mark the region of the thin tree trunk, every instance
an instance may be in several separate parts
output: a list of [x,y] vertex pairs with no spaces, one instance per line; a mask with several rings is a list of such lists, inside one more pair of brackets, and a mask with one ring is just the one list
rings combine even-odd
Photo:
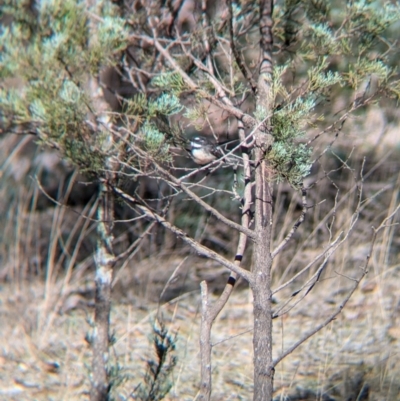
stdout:
[[110,310],[111,306],[111,288],[114,262],[115,260],[112,249],[112,233],[111,235],[113,216],[113,203],[111,199],[112,195],[108,189],[106,184],[102,183],[100,187],[100,195],[101,199],[98,208],[98,217],[99,221],[97,230],[99,237],[95,260],[96,268],[95,284],[96,288],[95,299],[95,308],[94,327],[91,340],[93,353],[92,366],[92,374],[90,398],[91,401],[107,401],[110,387],[108,372],[109,344]]
[[200,340],[201,371],[201,379],[199,396],[199,400],[204,401],[210,400],[212,386],[211,367],[211,355],[212,351],[211,338],[211,330],[213,321],[209,318],[210,310],[207,285],[206,281],[201,282],[202,311],[201,317]]
[[[91,338],[91,342],[93,354],[90,396],[90,401],[107,401],[109,397],[110,386],[109,369],[109,336],[112,282],[113,278],[113,268],[116,260],[114,256],[112,244],[113,238],[112,234],[114,217],[114,208],[113,195],[110,184],[114,183],[115,179],[116,163],[111,157],[106,157],[104,166],[105,172],[99,186],[99,194],[100,200],[97,212],[98,221],[97,226],[98,243],[95,258],[96,273],[95,278],[95,304],[94,325]],[[88,83],[93,111],[88,117],[96,131],[103,134],[106,139],[102,145],[104,154],[112,148],[113,137],[110,129],[112,125],[110,121],[109,105],[106,101],[101,83],[102,79],[107,76],[109,69],[105,68],[96,76],[89,77]],[[98,33],[97,20],[91,16],[88,25],[91,34],[90,45],[95,45],[98,40]],[[87,10],[94,11],[96,7],[100,7],[100,3],[95,0],[86,0]]]
[[272,354],[272,318],[271,295],[271,274],[272,260],[271,251],[272,229],[272,214],[273,210],[271,177],[269,171],[266,156],[273,142],[269,120],[271,114],[270,93],[270,88],[273,69],[272,64],[272,47],[273,41],[272,30],[273,0],[260,0],[260,35],[261,61],[257,86],[257,107],[265,113],[265,122],[255,134],[256,139],[254,156],[256,168],[255,177],[255,230],[256,238],[254,246],[253,277],[251,284],[253,295],[254,328],[253,339],[254,363],[254,401],[271,401],[273,394],[273,378],[274,372]]
[[[254,247],[254,259],[253,270],[254,278],[251,285],[253,296],[254,330],[253,339],[254,363],[254,401],[272,401],[273,387],[272,332],[271,282],[271,273],[272,259],[270,250],[272,227],[272,197],[271,190],[266,162],[262,161],[256,171],[256,194],[255,207],[256,239]],[[261,149],[257,149],[257,153],[262,153]]]

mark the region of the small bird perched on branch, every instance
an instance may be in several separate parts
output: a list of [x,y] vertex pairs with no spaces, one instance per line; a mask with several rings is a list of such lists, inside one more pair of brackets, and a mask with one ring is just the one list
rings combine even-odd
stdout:
[[[192,158],[196,164],[205,165],[210,163],[225,156],[225,154],[221,148],[221,145],[216,145],[203,136],[195,136],[190,142],[191,147],[190,151]],[[222,145],[225,145],[235,141],[230,141]],[[226,161],[231,161],[229,156],[229,160],[223,160]]]

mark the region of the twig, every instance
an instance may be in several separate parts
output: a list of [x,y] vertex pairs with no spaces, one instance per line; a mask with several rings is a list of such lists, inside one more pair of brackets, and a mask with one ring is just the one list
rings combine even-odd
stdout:
[[155,221],[152,221],[146,229],[129,247],[126,251],[114,258],[118,261],[124,258],[129,255],[116,274],[113,280],[112,284],[113,288],[119,279],[120,279],[122,272],[135,255],[139,252],[143,244],[143,240],[152,230],[156,223]]
[[303,186],[301,190],[302,192],[302,212],[296,223],[293,226],[285,238],[277,247],[272,253],[272,258],[274,258],[284,247],[289,241],[292,237],[301,224],[304,222],[307,211],[307,200],[306,198],[307,194],[306,190]]
[[[212,382],[211,373],[211,352],[212,348],[211,341],[211,332],[212,326],[216,318],[226,304],[232,292],[238,276],[236,272],[232,271],[229,278],[222,293],[213,306],[208,306],[207,286],[205,282],[202,283],[202,312],[200,348],[201,348],[201,384],[199,394],[199,400],[210,400]],[[243,227],[248,228],[251,221],[251,216],[250,209],[252,202],[252,183],[250,179],[251,172],[249,156],[247,150],[244,146],[242,152],[245,180],[245,186],[243,204],[243,209],[241,223]],[[240,266],[246,248],[247,238],[244,233],[240,233],[235,259],[235,265]],[[238,125],[241,142],[246,142],[246,137],[243,124],[239,119]]]
[[273,362],[274,367],[303,343],[318,332],[325,327],[337,317],[341,312],[346,305],[353,294],[358,287],[361,281],[365,276],[368,272],[368,268],[370,260],[374,247],[378,233],[384,228],[387,227],[387,222],[398,212],[400,208],[400,203],[390,215],[386,217],[377,229],[373,228],[373,234],[368,255],[367,256],[364,265],[362,269],[362,273],[353,286],[348,294],[333,314],[326,319],[325,321],[309,332],[305,335],[298,341],[292,346],[284,352],[277,358]]
[[113,189],[117,195],[118,195],[123,199],[134,204],[140,210],[149,218],[156,221],[173,233],[201,255],[216,261],[230,270],[235,272],[249,282],[253,280],[252,274],[248,271],[240,267],[226,259],[217,253],[202,245],[187,235],[187,233],[168,222],[165,218],[150,210],[149,208],[138,203],[137,199],[127,194],[119,188],[115,187]]
[[153,162],[158,171],[164,176],[168,178],[173,184],[179,188],[200,205],[207,211],[209,212],[216,218],[228,226],[244,234],[250,238],[254,240],[254,233],[252,230],[227,218],[223,215],[217,210],[201,199],[198,195],[193,192],[184,184],[180,180],[176,178],[166,170],[161,167],[160,165],[155,162]]
[[[142,36],[141,39],[146,41],[150,44],[153,44],[157,49],[168,61],[171,65],[182,77],[191,90],[196,91],[207,100],[244,122],[246,126],[252,126],[256,125],[256,121],[253,117],[234,107],[227,97],[222,92],[222,102],[202,89],[198,87],[185,71],[180,67],[166,49],[155,39],[146,36]],[[215,78],[208,74],[209,79],[217,88],[222,89],[218,82]],[[196,59],[193,60],[198,68],[205,68],[205,66]]]
[[233,17],[232,4],[232,0],[227,0],[229,14],[228,19],[230,38],[230,44],[232,52],[235,58],[235,60],[240,70],[250,85],[253,93],[256,93],[257,85],[253,78],[251,73],[248,68],[243,59],[239,53],[235,44],[234,38],[233,25]]
[[186,261],[188,257],[185,257],[178,265],[174,270],[172,274],[169,278],[163,289],[160,294],[159,299],[159,303],[160,303],[165,293],[169,286],[173,281],[177,275],[178,272],[182,266]]
[[[146,229],[128,248],[127,250],[115,257],[115,261],[119,261],[119,260],[123,259],[133,251],[140,243],[150,232],[154,226],[156,222],[152,222]],[[131,258],[131,254],[129,258],[130,260]]]

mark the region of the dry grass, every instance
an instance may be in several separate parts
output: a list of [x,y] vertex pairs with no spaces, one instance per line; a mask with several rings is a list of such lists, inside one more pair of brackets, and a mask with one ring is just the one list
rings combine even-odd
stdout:
[[[294,394],[302,389],[328,391],[342,399],[349,394],[349,388],[357,386],[353,382],[361,379],[358,390],[366,383],[370,389],[370,400],[397,400],[400,383],[400,321],[398,317],[400,291],[396,283],[400,278],[399,266],[393,266],[384,276],[371,273],[368,279],[355,295],[340,317],[283,361],[278,367],[275,376],[276,394]],[[84,336],[91,330],[87,320],[91,307],[81,298],[82,308],[71,310],[61,315],[55,309],[56,301],[49,310],[45,297],[45,286],[38,280],[24,285],[18,290],[11,284],[3,285],[1,293],[2,323],[0,331],[3,342],[1,359],[0,400],[81,400],[87,398],[89,387],[88,379],[91,353]],[[214,383],[213,400],[247,400],[251,398],[252,386],[252,308],[248,289],[235,292],[213,329],[213,371]],[[116,391],[119,399],[124,399],[142,379],[144,360],[151,352],[148,336],[151,330],[151,322],[157,312],[157,305],[147,303],[145,308],[140,299],[121,299],[112,305],[112,328],[117,341],[113,348],[113,361],[118,363],[127,379]],[[161,306],[162,313],[171,332],[178,332],[177,352],[178,365],[174,373],[174,385],[168,399],[175,400],[193,400],[197,392],[199,376],[198,336],[199,332],[199,294],[195,293]],[[274,321],[274,350],[276,355],[295,341],[304,333],[324,319],[341,299],[344,286],[336,280],[326,278],[304,300],[300,309]],[[152,260],[148,266],[156,270],[160,260]]]

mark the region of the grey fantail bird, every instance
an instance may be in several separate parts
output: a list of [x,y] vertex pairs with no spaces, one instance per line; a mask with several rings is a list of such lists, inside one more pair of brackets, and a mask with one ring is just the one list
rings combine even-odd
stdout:
[[[210,163],[225,156],[225,154],[221,148],[221,145],[217,145],[213,143],[206,138],[202,136],[195,136],[190,142],[191,147],[190,152],[193,159],[195,163],[201,165],[205,165]],[[227,143],[234,142],[231,141]],[[223,160],[226,162],[227,160]]]

